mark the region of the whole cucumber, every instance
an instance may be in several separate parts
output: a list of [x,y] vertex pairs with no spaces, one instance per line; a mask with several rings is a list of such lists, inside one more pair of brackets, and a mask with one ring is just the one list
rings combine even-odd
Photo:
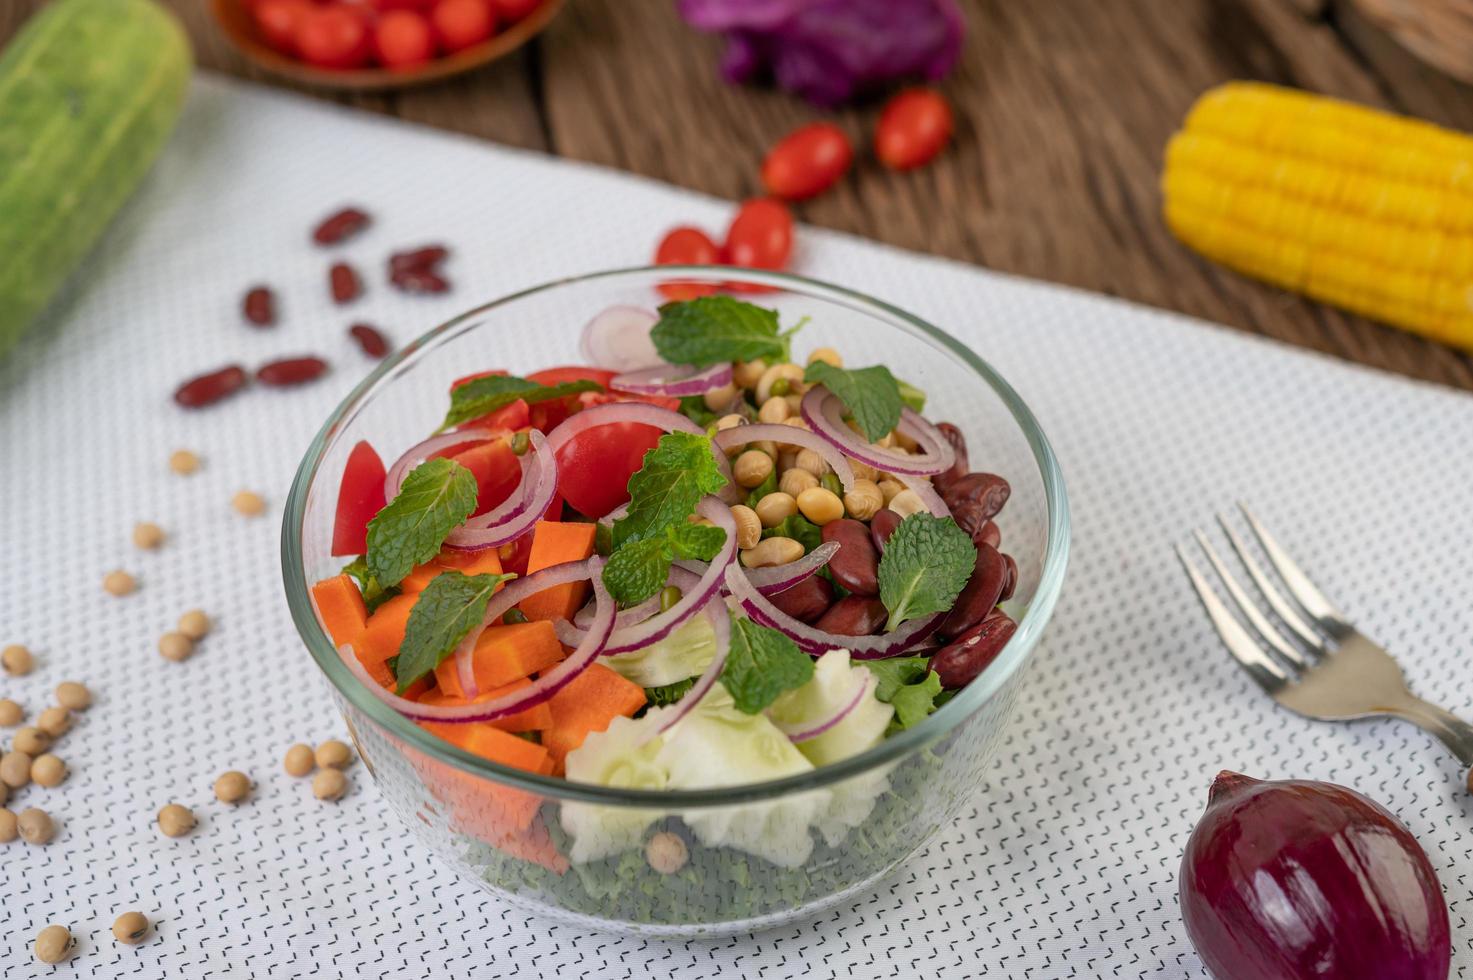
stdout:
[[193,60],[185,35],[174,17],[150,0],[59,0],[32,17],[0,55],[0,357],[13,345],[88,252],[150,167],[178,120]]

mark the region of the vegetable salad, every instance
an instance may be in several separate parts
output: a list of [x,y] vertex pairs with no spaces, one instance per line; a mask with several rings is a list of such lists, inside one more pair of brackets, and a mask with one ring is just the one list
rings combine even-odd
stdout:
[[[332,553],[350,559],[341,572],[312,586],[318,615],[347,664],[378,697],[437,736],[472,754],[524,771],[619,789],[699,789],[779,780],[854,756],[922,720],[985,669],[1011,637],[1015,622],[999,608],[1017,586],[1017,564],[1001,551],[996,516],[1010,494],[1006,479],[970,470],[965,439],[957,427],[923,418],[925,395],[881,365],[847,368],[837,350],[815,349],[800,366],[791,350],[802,323],[784,330],[775,311],[721,294],[668,303],[657,312],[622,306],[599,313],[585,328],[581,354],[598,366],[553,368],[521,378],[496,369],[453,381],[440,430],[387,465],[370,443],[360,442],[348,456],[337,501]],[[733,821],[717,812],[685,814],[690,833],[709,846],[727,845],[792,868],[811,854],[810,826],[832,847],[868,816],[887,779],[883,772],[844,791],[774,802],[765,819]],[[655,814],[564,802],[558,828],[573,864],[602,860],[642,846]],[[496,839],[541,832],[537,798],[462,815],[462,824],[493,819]],[[678,864],[679,842],[663,842],[659,864]]]

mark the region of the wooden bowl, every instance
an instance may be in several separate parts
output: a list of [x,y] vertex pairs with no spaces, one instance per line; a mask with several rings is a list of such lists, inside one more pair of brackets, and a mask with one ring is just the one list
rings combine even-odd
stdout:
[[541,32],[560,11],[566,0],[545,0],[530,14],[481,44],[438,58],[420,66],[404,69],[372,68],[341,70],[321,68],[289,56],[269,46],[259,33],[249,8],[249,0],[211,0],[212,13],[227,37],[253,64],[274,75],[306,86],[342,91],[374,91],[411,87],[436,82],[476,69],[510,53]]

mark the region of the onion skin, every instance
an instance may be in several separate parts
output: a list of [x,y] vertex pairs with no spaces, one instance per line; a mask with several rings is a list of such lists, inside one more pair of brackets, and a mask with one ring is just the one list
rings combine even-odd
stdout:
[[1315,781],[1265,782],[1225,770],[1213,782],[1206,811],[1187,842],[1179,880],[1180,902],[1189,937],[1208,970],[1219,980],[1444,980],[1450,972],[1451,943],[1447,908],[1434,870],[1412,834],[1383,807],[1346,787]]

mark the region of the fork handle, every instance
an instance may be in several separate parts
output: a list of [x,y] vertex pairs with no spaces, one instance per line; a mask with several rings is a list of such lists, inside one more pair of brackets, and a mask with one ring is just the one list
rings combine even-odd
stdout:
[[[1473,725],[1444,709],[1414,696],[1391,708],[1391,713],[1415,724],[1441,741],[1464,766],[1473,767]],[[1468,775],[1468,789],[1473,793],[1473,769]]]

